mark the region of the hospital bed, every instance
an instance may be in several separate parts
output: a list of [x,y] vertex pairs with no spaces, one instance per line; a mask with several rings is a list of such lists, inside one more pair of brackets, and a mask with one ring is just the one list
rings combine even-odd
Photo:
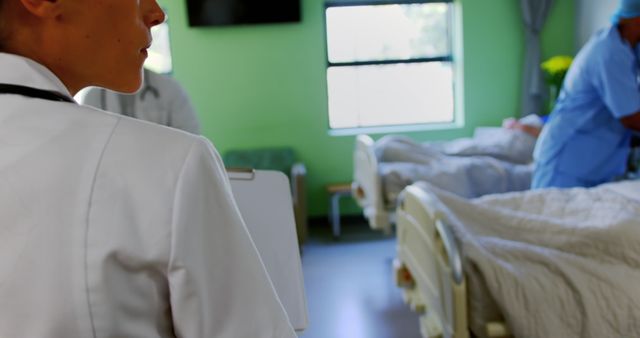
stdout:
[[354,173],[352,185],[352,194],[359,205],[363,210],[363,214],[368,221],[372,229],[390,232],[390,228],[392,223],[392,218],[394,214],[393,210],[385,200],[382,185],[382,179],[379,174],[379,163],[374,150],[374,141],[369,135],[358,135],[356,138],[353,160]]
[[[421,315],[420,326],[423,337],[463,338],[472,337],[513,337],[512,333],[494,299],[487,288],[487,282],[476,273],[468,273],[472,270],[463,258],[463,248],[459,236],[448,222],[441,199],[426,184],[418,183],[407,187],[400,196],[397,211],[397,258],[394,262],[396,284],[402,288],[405,302]],[[612,185],[604,199],[614,199],[610,205],[620,206],[619,210],[610,210],[611,215],[624,214],[632,224],[619,223],[631,229],[640,225],[638,218],[640,207],[640,181]],[[618,302],[625,319],[601,319],[622,327],[634,327],[640,313],[628,315],[628,307]],[[576,229],[594,231],[601,224],[571,220],[565,221],[578,223]],[[637,295],[639,288],[630,286],[620,292],[622,297],[633,296],[636,306],[639,302]],[[624,271],[625,281],[620,285],[625,285],[632,276],[640,274],[640,266],[635,266],[632,271]],[[578,200],[585,190],[571,191],[565,202]],[[610,306],[620,300],[605,299],[611,303],[603,305],[602,313],[617,312]],[[576,207],[569,205],[547,208],[549,214]],[[637,336],[638,331],[626,331],[615,336]],[[575,309],[579,317],[596,310]],[[504,197],[522,197],[525,193],[509,193]],[[582,209],[589,210],[593,203],[586,202]],[[599,304],[586,299],[583,304]],[[565,337],[565,332],[550,336]],[[594,215],[600,215],[605,211],[599,209]],[[601,233],[606,234],[609,230],[605,227]],[[637,248],[638,240],[630,248]],[[552,194],[561,195],[562,191],[556,191]],[[529,200],[543,196],[539,194]],[[498,207],[497,213],[504,211]],[[538,214],[531,218],[540,218]],[[623,233],[622,237],[631,237]],[[590,336],[607,336],[595,334]],[[531,320],[527,316],[524,321]],[[592,215],[586,215],[585,220]],[[626,262],[627,258],[620,261]]]
[[[372,229],[389,233],[394,220],[394,213],[397,197],[403,188],[419,179],[432,181],[442,187],[464,197],[475,197],[489,193],[495,193],[528,189],[530,184],[532,169],[532,165],[515,164],[495,158],[495,156],[473,156],[463,154],[459,156],[444,155],[438,151],[421,146],[417,143],[402,139],[392,148],[393,156],[386,156],[387,159],[376,153],[376,143],[369,135],[357,135],[353,156],[353,171],[352,194],[361,208]],[[485,147],[485,149],[494,150],[496,154],[505,153],[512,149],[516,153],[513,157],[530,157],[535,140],[521,143],[522,147],[511,147],[508,151],[504,149],[517,142],[510,142],[509,134],[504,134],[507,138],[496,143],[508,145],[504,147]],[[485,128],[478,131],[487,130],[492,134],[501,128]],[[472,149],[466,145],[460,148],[460,144],[448,143],[460,149]],[[432,148],[437,149],[437,144]]]
[[[397,257],[394,263],[396,285],[402,288],[405,302],[420,314],[420,329],[423,337],[464,338],[470,337],[470,332],[474,331],[477,336],[494,338],[511,336],[509,330],[499,314],[490,298],[478,301],[474,304],[485,304],[486,316],[480,311],[474,312],[475,326],[472,331],[470,320],[468,282],[462,268],[463,260],[452,231],[444,221],[434,196],[420,187],[413,185],[404,189],[397,211]],[[477,293],[482,296],[483,290]]]

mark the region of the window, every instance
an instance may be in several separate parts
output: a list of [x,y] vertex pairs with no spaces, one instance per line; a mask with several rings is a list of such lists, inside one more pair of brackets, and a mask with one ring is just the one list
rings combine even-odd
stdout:
[[326,4],[326,18],[328,65],[327,70],[330,129],[336,129],[454,122],[454,101],[451,33],[451,3],[446,0],[437,1],[429,0],[416,1],[398,0],[393,1],[375,0],[335,0]]

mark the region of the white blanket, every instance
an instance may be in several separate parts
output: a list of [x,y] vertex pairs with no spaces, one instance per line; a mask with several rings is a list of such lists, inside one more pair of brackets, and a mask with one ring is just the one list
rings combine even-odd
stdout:
[[466,200],[425,183],[425,189],[434,192],[442,203],[441,207],[462,245],[466,264],[480,272],[514,335],[521,338],[577,337],[584,338],[623,337],[640,337],[640,181],[610,184],[590,189],[553,189],[485,196],[474,200]]
[[529,189],[534,165],[520,165],[510,163],[486,156],[458,157],[442,155],[438,155],[428,159],[425,155],[421,155],[424,159],[423,163],[405,162],[386,162],[380,163],[378,169],[382,182],[382,186],[386,204],[394,207],[396,198],[406,186],[419,181],[427,181],[440,188],[466,198],[478,197],[483,195],[525,190]]
[[381,162],[412,162],[419,163],[423,162],[425,157],[430,159],[437,155],[454,156],[459,157],[486,156],[516,164],[530,164],[533,160],[533,150],[537,139],[521,131],[492,127],[481,127],[476,129],[472,138],[461,138],[449,141],[421,143],[404,136],[394,135],[385,136],[376,142],[375,151],[378,158]]
[[[449,191],[466,198],[472,198],[490,194],[526,190],[530,187],[533,166],[501,160],[495,157],[477,155],[482,153],[495,155],[501,153],[506,156],[510,153],[520,153],[530,158],[532,146],[527,155],[517,146],[508,146],[518,144],[514,138],[510,138],[514,143],[505,142],[508,138],[498,138],[503,141],[479,142],[485,138],[463,139],[442,143],[442,149],[434,144],[422,144],[403,136],[391,135],[382,138],[375,144],[375,151],[380,163],[378,168],[382,181],[385,204],[394,208],[397,196],[406,186],[419,181],[427,181],[442,189]],[[507,135],[525,137],[513,131],[499,128],[491,128],[505,133],[493,132],[484,134],[499,135]],[[453,156],[444,153],[445,148],[451,150],[455,148],[463,153]]]

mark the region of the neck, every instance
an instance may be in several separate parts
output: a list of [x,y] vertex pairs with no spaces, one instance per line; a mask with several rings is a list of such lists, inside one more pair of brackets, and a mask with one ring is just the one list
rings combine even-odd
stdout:
[[640,41],[640,25],[634,23],[634,22],[623,21],[618,25],[618,29],[622,38],[630,44],[634,49]]
[[4,52],[21,56],[28,58],[36,62],[45,67],[55,75],[64,85],[72,96],[77,95],[75,94],[87,85],[75,81],[74,72],[66,66],[64,56],[52,57],[50,53],[46,52],[46,48],[44,45],[42,49],[34,48],[30,48],[29,44],[24,44],[17,46],[9,43],[3,50]]
[[48,22],[37,20],[31,15],[26,15],[24,9],[19,7],[14,9],[11,16],[4,15],[3,19],[8,18],[5,23],[7,27],[11,27],[12,29],[5,31],[7,37],[2,40],[2,51],[28,58],[44,66],[56,75],[65,86],[72,96],[87,85],[80,82],[77,75],[69,65],[74,65],[67,58],[68,50],[65,50],[65,45],[58,43],[65,40],[63,34],[58,30],[48,26]]

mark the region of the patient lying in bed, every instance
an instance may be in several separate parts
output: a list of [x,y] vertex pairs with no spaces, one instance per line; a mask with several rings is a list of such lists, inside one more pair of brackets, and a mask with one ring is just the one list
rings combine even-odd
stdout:
[[541,124],[538,117],[528,117],[519,121],[506,120],[504,128],[477,128],[473,137],[444,142],[419,143],[407,137],[393,135],[384,137],[375,143],[375,152],[380,164],[379,169],[387,205],[393,205],[399,193],[404,187],[417,181],[426,181],[462,197],[471,198],[487,194],[526,190],[530,187],[532,171],[532,155],[536,140],[536,132]]
[[423,147],[427,147],[440,152],[445,155],[458,156],[488,156],[516,164],[530,164],[533,160],[533,151],[537,138],[540,133],[543,123],[542,118],[536,115],[529,115],[518,120],[510,118],[504,120],[501,127],[479,127],[475,129],[473,137],[456,139],[451,141],[423,143]]
[[[592,188],[558,189],[540,190],[487,196],[471,200],[464,199],[426,183],[415,184],[435,195],[446,222],[453,230],[461,244],[466,274],[470,283],[470,295],[477,291],[478,279],[488,290],[515,337],[640,337],[640,257],[640,181],[625,181]],[[472,315],[474,301],[470,303]]]

